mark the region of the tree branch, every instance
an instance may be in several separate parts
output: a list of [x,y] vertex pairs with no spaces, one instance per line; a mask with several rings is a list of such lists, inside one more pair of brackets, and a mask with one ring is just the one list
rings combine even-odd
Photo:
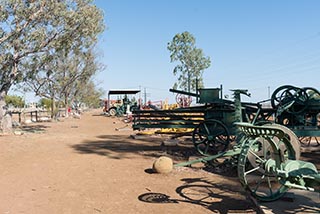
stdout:
[[[0,44],[9,39],[13,36],[15,36],[19,37],[21,34],[21,33],[31,22],[32,21],[37,18],[40,13],[43,12],[43,9],[45,5],[45,1],[44,0],[40,6],[40,9],[34,13],[30,15],[30,16],[27,20],[23,25],[24,26],[19,26],[17,22],[15,21],[16,24],[16,31],[11,31],[11,33],[7,34],[7,36],[0,38]],[[13,11],[17,11],[16,10],[17,5],[15,5],[13,9]],[[16,21],[17,18],[16,15],[15,17],[14,15]]]

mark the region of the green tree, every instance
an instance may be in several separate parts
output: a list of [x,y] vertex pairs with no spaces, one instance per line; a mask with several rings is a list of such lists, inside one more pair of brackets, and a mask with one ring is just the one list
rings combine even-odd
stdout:
[[27,88],[31,89],[37,96],[47,98],[52,100],[51,112],[53,117],[55,110],[55,101],[63,101],[66,110],[65,114],[68,114],[67,110],[71,103],[73,103],[77,94],[81,94],[86,90],[87,84],[90,80],[103,66],[96,62],[96,56],[90,48],[83,53],[83,50],[79,51],[78,48],[71,48],[67,54],[65,48],[53,56],[51,61],[42,66],[41,67],[39,72],[31,78],[26,81]]
[[[4,97],[12,86],[27,79],[37,74],[41,66],[52,60],[51,56],[63,49],[67,52],[74,47],[81,47],[82,51],[88,49],[92,44],[96,42],[98,34],[103,31],[104,27],[103,22],[103,13],[96,6],[92,4],[93,0],[71,0],[67,1],[55,0],[39,0],[35,1],[27,0],[0,0],[0,92],[0,130],[7,129],[11,126],[10,120],[3,118],[8,115],[3,107],[5,103]],[[31,65],[33,69],[23,69]],[[54,70],[49,72],[55,72]]]
[[24,99],[22,97],[14,95],[6,95],[5,98],[6,103],[8,106],[12,106],[16,108],[20,108],[24,107],[25,103]]
[[45,98],[41,98],[39,101],[39,105],[42,107],[44,107],[48,112],[51,108],[52,104],[52,100],[50,99]]
[[173,71],[174,75],[179,75],[178,80],[174,85],[174,88],[179,88],[186,91],[190,92],[196,90],[196,83],[198,79],[198,86],[203,88],[203,80],[202,75],[204,70],[208,68],[211,64],[210,57],[205,57],[203,51],[195,46],[195,41],[196,43],[195,37],[191,34],[185,30],[185,32],[176,34],[173,38],[171,42],[169,42],[167,47],[171,54],[170,56],[171,62],[179,61],[181,64],[176,65]]
[[85,104],[87,106],[91,108],[99,108],[101,103],[101,98],[102,96],[105,92],[100,88],[96,88],[96,86],[93,81],[83,83],[86,85],[78,85],[76,92],[75,91],[74,103],[77,105]]

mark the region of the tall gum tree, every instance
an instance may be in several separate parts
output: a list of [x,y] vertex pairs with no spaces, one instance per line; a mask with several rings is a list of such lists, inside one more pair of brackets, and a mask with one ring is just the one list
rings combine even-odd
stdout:
[[170,52],[170,56],[171,62],[177,62],[175,61],[181,62],[175,66],[173,72],[174,75],[178,75],[178,81],[175,83],[174,88],[179,88],[186,91],[190,92],[196,90],[197,80],[199,87],[203,87],[203,80],[202,75],[204,70],[211,66],[211,62],[210,57],[206,57],[201,49],[195,46],[196,40],[192,34],[187,31],[176,34],[173,38],[171,42],[168,43],[167,48]]
[[[5,132],[10,132],[12,127],[11,118],[7,111],[4,98],[12,86],[33,76],[39,71],[37,67],[50,62],[50,55],[62,49],[79,46],[84,50],[96,42],[98,34],[102,32],[104,28],[102,11],[92,4],[92,0],[68,0],[64,1],[58,0],[0,0],[0,92],[0,131]],[[24,69],[26,64],[30,64],[33,61],[33,69]]]
[[[96,55],[90,49],[85,52],[80,51],[76,53],[73,51],[69,51],[68,55],[63,52],[59,52],[47,63],[39,68],[39,72],[26,80],[24,84],[26,87],[40,97],[49,99],[52,101],[51,112],[52,117],[54,117],[56,112],[55,109],[55,101],[60,101],[64,103],[66,111],[65,114],[67,117],[69,104],[73,102],[75,98],[75,96],[81,94],[87,86],[87,84],[98,71],[102,68],[99,63],[95,61]],[[25,69],[33,69],[29,67]]]

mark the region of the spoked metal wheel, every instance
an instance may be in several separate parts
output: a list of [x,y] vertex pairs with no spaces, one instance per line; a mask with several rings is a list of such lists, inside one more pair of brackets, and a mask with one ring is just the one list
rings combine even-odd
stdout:
[[271,104],[274,109],[276,109],[281,101],[281,96],[283,93],[284,92],[288,90],[296,88],[296,87],[289,85],[286,85],[282,86],[276,89],[273,93],[271,97]]
[[181,94],[177,94],[176,97],[176,102],[179,106],[180,107],[188,107],[190,106],[192,102],[192,98],[190,96],[186,96]]
[[[284,144],[284,142],[279,140],[277,137],[273,137],[272,139],[276,144],[278,148],[282,158],[286,159],[290,159],[299,160],[301,155],[301,149],[300,151],[301,146],[300,142],[298,138],[294,133],[293,131],[286,127],[278,124],[267,124],[263,126],[266,127],[275,127],[283,131],[288,139],[290,143],[289,145]],[[266,142],[266,139],[262,137],[258,137],[260,138],[256,139],[259,143],[260,141],[262,146],[259,147],[259,149],[256,154],[263,155],[264,152],[270,150],[270,143]],[[258,165],[256,161],[256,156],[254,156],[254,154],[249,153],[248,155],[248,159],[250,163],[253,167],[257,167]],[[289,149],[287,148],[290,147]]]
[[118,111],[114,108],[111,108],[109,111],[109,115],[112,116],[116,116],[117,112]]
[[307,93],[304,89],[296,88],[290,88],[292,89],[287,89],[287,90],[283,92],[281,96],[279,105],[282,107],[283,106],[291,106],[286,110],[290,113],[294,114],[298,114],[302,112],[306,109],[308,105],[309,97]]
[[289,149],[291,152],[293,149],[294,154],[294,155],[290,153],[291,154],[287,153],[289,152],[288,149],[288,145],[285,145],[283,141],[280,141],[276,138],[274,138],[275,143],[276,142],[280,149],[282,154],[286,156],[287,159],[289,155],[291,155],[292,155],[290,159],[292,159],[299,160],[301,155],[301,144],[299,139],[291,129],[282,125],[276,124],[266,124],[265,127],[275,127],[282,130],[287,136],[288,140],[290,141],[290,145],[289,146],[292,147],[292,149]]
[[308,96],[307,90],[313,90],[313,88],[300,88],[288,85],[285,85],[280,87],[274,91],[271,97],[271,104],[273,108],[277,109],[281,108],[292,114],[298,114],[304,111],[307,107],[309,99],[309,94]]
[[305,147],[319,147],[320,145],[320,139],[316,136],[303,136],[305,137],[300,137],[299,139],[301,143],[302,146]]
[[193,142],[195,147],[200,154],[208,156],[217,154],[223,152],[227,149],[230,142],[230,138],[229,133],[225,125],[221,122],[217,120],[211,119],[212,120],[207,120],[202,122],[194,129],[192,139],[193,137]]
[[295,151],[288,141],[283,141],[275,137],[271,138],[262,136],[255,138],[247,138],[246,142],[243,144],[238,163],[238,175],[243,186],[257,199],[261,201],[271,201],[279,199],[287,191],[288,187],[284,186],[284,180],[278,175],[277,170],[281,168],[281,164],[290,159],[295,159]]
[[320,95],[320,93],[317,89],[310,87],[305,87],[301,89],[305,90],[308,95],[310,100],[313,99],[319,99]]

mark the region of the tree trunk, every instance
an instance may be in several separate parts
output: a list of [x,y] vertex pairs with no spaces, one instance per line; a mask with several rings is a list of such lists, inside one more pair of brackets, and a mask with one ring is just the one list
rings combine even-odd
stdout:
[[69,106],[68,97],[67,93],[65,93],[65,117],[68,118],[70,113],[71,113],[69,110]]
[[188,77],[188,81],[187,79],[188,82],[188,86],[187,84],[189,94],[191,91],[191,72],[188,68],[188,75],[187,73]]
[[56,119],[57,115],[56,110],[55,102],[54,98],[51,98],[51,102],[52,100],[51,105],[51,117],[52,119]]
[[0,91],[0,132],[8,134],[12,133],[12,118],[11,114],[7,109],[5,101],[5,97],[6,93],[5,91]]

